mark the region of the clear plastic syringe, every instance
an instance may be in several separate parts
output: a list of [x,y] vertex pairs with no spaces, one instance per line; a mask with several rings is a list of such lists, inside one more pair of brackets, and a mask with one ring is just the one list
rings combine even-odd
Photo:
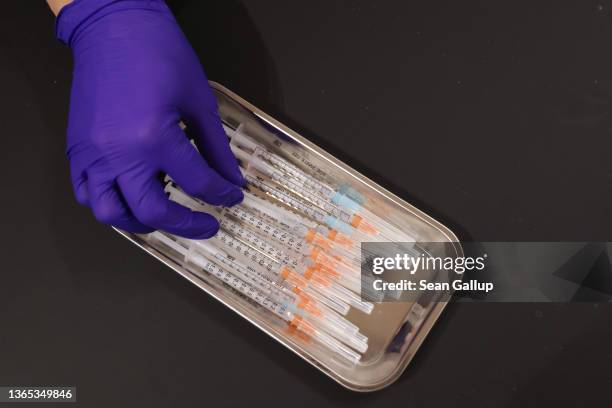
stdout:
[[230,146],[234,154],[247,168],[251,166],[261,173],[269,177],[274,181],[288,188],[305,197],[316,205],[335,216],[337,216],[350,224],[351,215],[359,209],[360,205],[354,202],[344,202],[334,199],[336,194],[331,188],[327,188],[325,192],[314,188],[302,178],[298,178],[287,177],[287,174],[280,169],[269,163],[259,155],[257,154],[257,150],[253,152],[249,152],[233,144]]
[[[309,259],[299,259],[292,269],[305,278],[316,290],[338,303],[347,303],[356,308],[366,313],[371,313],[373,306],[371,303],[362,301],[359,295],[352,291],[337,283],[325,273],[322,273],[319,265],[308,263]],[[270,252],[278,252],[278,250],[273,248],[270,244],[259,238],[256,238],[244,228],[227,220],[220,220],[221,227],[229,233]],[[316,260],[322,257],[317,255]]]
[[358,269],[361,257],[360,248],[356,246],[354,242],[335,230],[330,230],[322,225],[311,222],[269,201],[266,201],[247,191],[244,191],[244,202],[239,206],[247,208],[249,212],[254,214],[261,218],[268,223],[277,226],[302,238],[309,243],[313,243],[322,248],[329,253],[334,253],[347,260]]
[[[244,209],[248,204],[226,208],[215,207],[216,212],[228,214],[239,222],[244,224],[264,236],[268,237],[293,250],[311,258],[314,261],[320,263],[330,269],[330,275],[340,277],[347,274],[350,276],[355,271],[351,268],[359,266],[359,257],[353,258],[354,254],[348,252],[343,248],[337,247],[329,240],[322,236],[312,229],[295,229],[292,231],[288,231],[271,223],[264,219],[256,212],[252,212]],[[332,251],[336,253],[331,255]]]
[[[304,279],[300,276],[309,276],[308,269],[312,266],[299,264],[295,268],[288,266],[287,262],[282,262],[238,239],[221,229],[213,239],[220,241],[222,245],[234,253],[247,259],[253,264],[265,270],[276,274],[283,278],[285,283],[296,293],[302,293],[312,298],[317,302],[342,315],[346,315],[350,308],[349,304],[326,293],[325,288],[318,285],[316,283],[308,285],[308,280],[304,284]],[[300,274],[295,269],[307,269]]]
[[356,291],[360,290],[360,280],[357,272],[359,261],[345,259],[340,256],[330,256],[325,252],[331,250],[331,242],[307,231],[300,237],[271,224],[244,209],[242,205],[229,208],[213,207],[192,198],[184,193],[175,186],[169,183],[165,188],[173,200],[182,202],[195,201],[201,209],[211,212],[216,212],[222,217],[228,217],[232,220],[247,225],[256,232],[271,239],[296,252],[308,257],[313,261],[322,265],[326,271],[326,275],[344,282]]
[[306,158],[300,150],[291,149],[291,152],[286,152],[283,146],[286,145],[283,141],[275,140],[273,136],[269,137],[269,141],[280,150],[286,153],[288,157],[299,162],[307,162],[310,164],[305,166],[313,175],[307,173],[299,167],[278,155],[273,153],[244,133],[244,127],[241,123],[236,130],[224,125],[225,130],[232,144],[252,152],[263,159],[268,161],[288,176],[295,179],[324,198],[331,198],[338,204],[346,202],[345,204],[350,207],[357,205],[363,205],[366,201],[365,197],[351,186],[345,183],[341,185],[336,189],[330,186],[332,184],[322,181],[328,178],[328,174]]
[[414,240],[410,235],[398,229],[363,207],[363,201],[354,201],[347,194],[356,191],[347,185],[343,185],[339,190],[335,190],[329,186],[317,180],[278,156],[268,151],[241,132],[234,132],[230,130],[233,134],[231,147],[235,155],[240,159],[280,184],[304,197],[309,201],[350,225],[367,234],[383,234],[389,241],[410,242]]
[[293,213],[271,201],[267,201],[247,191],[244,191],[244,199],[241,205],[247,207],[252,211],[256,211],[268,220],[281,225],[287,230],[314,242],[320,242],[322,247],[328,247],[338,249],[341,247],[345,250],[354,249],[356,246],[354,241],[336,230],[330,229],[320,224]]
[[360,361],[361,355],[339,341],[330,335],[312,325],[312,323],[303,317],[301,313],[290,305],[282,302],[278,302],[263,293],[239,278],[226,271],[213,262],[198,254],[191,251],[172,239],[158,232],[154,232],[148,236],[169,247],[181,255],[186,263],[190,263],[197,266],[211,275],[219,279],[275,315],[279,317],[291,326],[300,331],[305,335],[317,341],[350,361],[356,363]]
[[370,235],[358,230],[351,225],[329,214],[308,202],[305,202],[283,186],[273,183],[270,179],[255,170],[255,169],[251,168],[247,170],[242,169],[244,178],[249,184],[265,193],[268,196],[291,208],[316,222],[326,225],[330,228],[336,229],[346,235],[358,241],[365,242],[399,242],[414,243],[415,241],[412,236],[402,232],[394,231],[389,227],[383,227],[377,226],[379,233],[378,235]]
[[335,229],[348,236],[352,236],[355,232],[354,227],[339,219],[327,214],[320,209],[302,201],[281,186],[272,184],[265,177],[258,174],[252,169],[248,169],[242,173],[247,182],[275,199],[301,213],[320,224],[326,225],[330,228]]
[[253,285],[259,290],[280,301],[291,303],[297,308],[303,310],[317,319],[321,319],[328,325],[334,325],[334,330],[338,329],[343,332],[353,334],[359,331],[358,327],[339,315],[319,306],[307,295],[302,291],[294,292],[283,286],[284,278],[279,279],[279,275],[259,271],[254,268],[250,268],[218,247],[209,242],[203,241],[196,241],[188,242],[182,239],[177,239],[178,242],[183,242],[186,246],[190,246],[206,257],[216,262],[224,267],[233,274]]
[[[303,279],[288,265],[280,262],[261,251],[234,237],[221,229],[212,240],[219,241],[220,245],[260,268],[266,271],[274,273],[282,277],[284,283],[294,292],[298,294],[303,294],[313,299],[320,304],[342,315],[346,315],[351,307],[348,304],[329,297],[319,291],[314,287],[304,286]],[[198,246],[200,241],[195,241],[195,245]],[[289,269],[283,272],[283,267]],[[298,269],[304,267],[297,265]]]
[[[291,269],[283,268],[277,271],[284,277],[290,271],[297,272],[298,275],[302,277],[316,290],[335,302],[341,304],[347,304],[366,313],[371,313],[373,306],[371,303],[362,301],[360,297],[354,292],[360,290],[360,282],[359,278],[353,279],[348,275],[331,275],[329,270],[339,270],[340,266],[322,252],[322,251],[315,249],[312,257],[315,262],[306,257],[297,260],[297,263],[293,263]],[[221,221],[222,228],[235,235],[246,240],[252,242],[251,238],[247,232],[236,224],[226,220]],[[261,240],[255,244],[261,248],[270,252],[271,245]],[[320,262],[325,262],[327,266],[322,268]],[[345,286],[352,287],[348,290]]]
[[[197,200],[201,208],[207,211],[211,211],[221,215],[227,214],[233,217],[240,222],[250,226],[261,234],[268,237],[297,252],[302,252],[306,249],[310,249],[314,245],[329,247],[330,242],[319,237],[313,241],[312,237],[306,232],[301,236],[297,236],[294,232],[289,232],[274,226],[256,217],[247,211],[240,205],[229,207],[214,207]],[[166,185],[166,191],[175,197],[182,195],[184,199],[190,199],[195,200],[184,193],[176,187],[172,182]]]
[[365,234],[377,236],[380,232],[376,228],[363,217],[356,212],[357,208],[345,208],[334,203],[330,199],[321,197],[313,193],[310,189],[299,184],[285,177],[284,174],[257,157],[249,154],[240,148],[233,147],[232,150],[236,157],[241,161],[247,172],[254,170],[261,175],[308,202],[310,206],[317,206],[322,212],[326,213],[326,217],[321,219],[329,224],[327,217],[331,217],[340,221]]
[[[240,239],[268,256],[279,261],[281,263],[290,267],[293,271],[306,278],[310,287],[327,298],[326,305],[340,313],[345,314],[348,312],[350,302],[331,290],[328,286],[330,285],[329,280],[314,272],[320,269],[304,258],[299,254],[289,249],[282,250],[272,245],[252,231],[225,217],[223,217],[218,220],[221,225],[221,230]],[[171,199],[194,210],[206,210],[205,206],[177,189],[169,189]]]
[[[282,159],[277,155],[273,155],[280,160],[281,165],[288,164],[287,168],[298,168],[306,169],[324,184],[329,178],[329,174],[313,162],[307,155],[307,154],[294,146],[284,142],[274,135],[265,131],[261,131],[257,133],[268,145],[273,146],[278,150],[282,151],[294,164],[289,163],[286,159]],[[245,142],[251,141],[263,151],[268,151],[262,145],[254,141],[244,133],[244,125],[241,123],[235,131],[227,126],[224,126],[227,134],[231,139],[244,137]]]
[[[298,260],[292,263],[293,268],[310,282],[312,282],[317,290],[336,301],[340,300],[366,313],[371,313],[374,306],[371,303],[362,301],[360,297],[352,291],[337,283],[329,277],[329,273],[325,274],[319,272],[319,268],[308,267],[308,262]],[[228,214],[223,211],[230,210],[211,206],[197,201],[176,188],[169,183],[166,187],[166,191],[170,194],[170,198],[175,201],[194,209],[211,211],[216,211],[223,217],[219,220],[222,228],[231,233],[257,245],[261,248],[269,249],[271,246],[263,240],[255,237],[247,231],[228,218]],[[342,266],[338,260],[327,255],[317,247],[304,247],[303,251],[311,257],[313,261],[325,264],[328,269],[341,270]],[[263,228],[264,231],[270,232],[269,228]],[[274,234],[269,234],[269,236],[275,238]],[[289,249],[294,250],[291,246]]]

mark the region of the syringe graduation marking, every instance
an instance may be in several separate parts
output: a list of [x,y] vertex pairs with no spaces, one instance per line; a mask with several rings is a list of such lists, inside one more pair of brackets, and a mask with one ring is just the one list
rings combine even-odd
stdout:
[[350,186],[328,183],[327,173],[291,146],[281,144],[280,150],[287,149],[287,158],[271,152],[239,132],[233,132],[232,148],[246,168],[245,179],[258,192],[259,196],[248,196],[244,204],[229,208],[216,208],[192,199],[174,187],[167,189],[172,199],[195,210],[218,214],[221,230],[211,241],[200,242],[168,237],[159,233],[150,234],[156,239],[175,248],[184,255],[185,261],[197,264],[204,270],[287,322],[290,326],[354,362],[359,361],[359,354],[367,349],[367,338],[358,332],[358,328],[342,316],[351,306],[369,314],[374,305],[362,301],[356,293],[359,289],[359,263],[358,242],[369,237],[378,241],[378,227],[386,235],[402,235],[395,228],[362,207],[365,201],[359,197]]

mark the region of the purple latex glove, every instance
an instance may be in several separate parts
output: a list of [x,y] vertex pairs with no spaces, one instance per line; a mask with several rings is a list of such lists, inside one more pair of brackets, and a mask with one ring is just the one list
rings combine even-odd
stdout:
[[[239,185],[245,184],[220,122],[216,102],[198,59],[165,3],[159,0],[76,0],[63,8],[57,18],[57,37],[72,48],[74,56],[74,70],[69,117],[67,154],[70,161],[72,182],[78,202],[89,206],[98,220],[125,230],[143,233],[158,229],[189,238],[207,238],[215,234],[219,227],[217,220],[209,214],[194,212],[169,200],[163,190],[160,174],[168,174],[188,193],[211,204],[229,206],[239,203],[244,198]],[[191,144],[179,125],[182,119],[193,132],[200,154]]]

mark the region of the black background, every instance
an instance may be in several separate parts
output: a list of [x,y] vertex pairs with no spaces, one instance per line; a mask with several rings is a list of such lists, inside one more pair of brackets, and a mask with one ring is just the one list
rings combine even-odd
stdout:
[[[451,304],[404,375],[387,390],[367,395],[346,391],[103,225],[74,202],[63,150],[71,70],[70,52],[53,39],[53,17],[42,1],[4,1],[0,15],[0,109],[2,192],[2,272],[0,276],[0,385],[75,385],[80,407],[315,406],[439,407],[609,406],[612,401],[612,307],[608,304]],[[210,76],[452,228],[463,240],[572,240],[611,240],[612,214],[612,1],[364,1],[184,1],[171,4]]]

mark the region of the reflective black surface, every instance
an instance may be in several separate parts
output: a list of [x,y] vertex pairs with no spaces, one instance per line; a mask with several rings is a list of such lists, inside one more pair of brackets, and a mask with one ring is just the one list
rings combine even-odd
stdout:
[[[453,1],[431,2],[371,1],[183,1],[172,2],[178,17],[212,80],[218,81],[450,226],[461,238],[485,241],[537,240],[612,241],[612,110],[612,3],[608,1]],[[3,186],[2,273],[0,277],[0,385],[76,385],[79,405],[86,407],[131,406],[307,406],[448,407],[601,406],[611,403],[612,307],[602,304],[452,304],[403,377],[389,389],[368,396],[347,392],[101,224],[73,201],[63,149],[71,66],[70,52],[53,39],[53,19],[42,2],[15,1],[4,4],[0,19],[0,113]]]

